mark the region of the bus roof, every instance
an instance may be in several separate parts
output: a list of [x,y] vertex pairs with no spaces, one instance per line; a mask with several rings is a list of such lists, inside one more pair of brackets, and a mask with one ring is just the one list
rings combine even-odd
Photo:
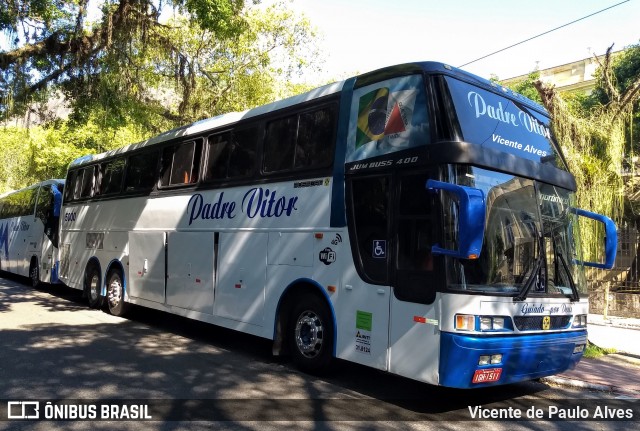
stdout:
[[[140,148],[171,140],[183,136],[196,135],[207,130],[211,130],[233,124],[241,120],[248,119],[280,110],[302,103],[338,93],[342,90],[347,80],[337,82],[322,86],[304,93],[244,111],[227,113],[199,121],[164,132],[147,140],[95,155],[86,155],[72,161],[69,166],[70,168],[107,157],[128,152]],[[496,83],[457,68],[438,62],[427,61],[402,64],[383,68],[362,74],[355,77],[355,86],[360,87],[378,81],[404,75],[421,73],[449,75],[493,92],[499,91],[505,97],[524,104],[528,107],[547,115],[546,110],[535,102],[511,90]]]

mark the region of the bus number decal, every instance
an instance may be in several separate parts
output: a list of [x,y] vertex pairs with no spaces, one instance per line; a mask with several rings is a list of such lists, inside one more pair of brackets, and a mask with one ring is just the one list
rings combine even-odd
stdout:
[[74,212],[66,212],[64,216],[64,221],[67,222],[72,222],[76,220],[76,213]]

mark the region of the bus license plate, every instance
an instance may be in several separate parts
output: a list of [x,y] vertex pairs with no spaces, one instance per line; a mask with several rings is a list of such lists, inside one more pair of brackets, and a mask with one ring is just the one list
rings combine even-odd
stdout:
[[473,377],[472,383],[480,383],[495,382],[499,380],[501,375],[502,369],[500,368],[495,368],[493,369],[484,369],[476,370]]

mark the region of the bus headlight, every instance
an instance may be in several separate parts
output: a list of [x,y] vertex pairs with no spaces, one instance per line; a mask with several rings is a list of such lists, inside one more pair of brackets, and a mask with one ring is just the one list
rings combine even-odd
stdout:
[[587,325],[587,315],[585,314],[579,314],[581,315],[576,315],[574,316],[573,325],[571,325],[575,328],[579,328],[588,326]]
[[480,319],[480,331],[499,331],[505,329],[505,318],[496,316],[481,316]]

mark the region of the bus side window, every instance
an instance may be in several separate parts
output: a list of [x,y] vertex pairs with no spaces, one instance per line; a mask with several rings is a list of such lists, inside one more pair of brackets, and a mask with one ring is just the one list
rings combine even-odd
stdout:
[[230,149],[231,132],[226,132],[218,135],[213,135],[208,138],[208,150],[207,167],[205,180],[209,181],[223,179],[227,177],[227,167]]
[[64,201],[67,202],[72,201],[74,197],[75,182],[77,177],[77,171],[70,171],[68,175],[65,183],[64,194]]
[[125,180],[125,192],[131,192],[150,191],[156,182],[156,178],[158,159],[158,151],[148,151],[128,157],[127,172]]
[[50,216],[52,216],[53,202],[53,196],[50,185],[46,185],[41,187],[38,196],[37,200],[36,213],[36,217],[42,220],[43,224],[46,224]]
[[166,147],[163,151],[162,159],[161,186],[192,184],[198,181],[201,147],[201,142],[191,141],[183,144]]
[[101,164],[100,167],[98,187],[95,194],[106,195],[117,193],[120,191],[124,174],[126,159],[122,157]]
[[95,168],[93,165],[82,170],[82,180],[80,192],[80,197],[83,198],[92,197],[93,195],[95,180],[95,174],[94,176]]
[[227,174],[228,178],[245,177],[250,175],[255,171],[257,160],[257,146],[258,130],[262,130],[257,125],[247,128],[234,131],[232,135],[232,142],[229,157],[229,162]]
[[288,170],[292,169],[294,162],[294,151],[296,138],[297,116],[290,116],[267,123],[264,145],[263,171],[267,173]]
[[335,106],[331,105],[315,111],[302,113],[299,118],[294,167],[297,169],[302,168],[320,168],[329,166],[333,159],[333,153],[335,137],[335,131],[334,127],[336,118]]

